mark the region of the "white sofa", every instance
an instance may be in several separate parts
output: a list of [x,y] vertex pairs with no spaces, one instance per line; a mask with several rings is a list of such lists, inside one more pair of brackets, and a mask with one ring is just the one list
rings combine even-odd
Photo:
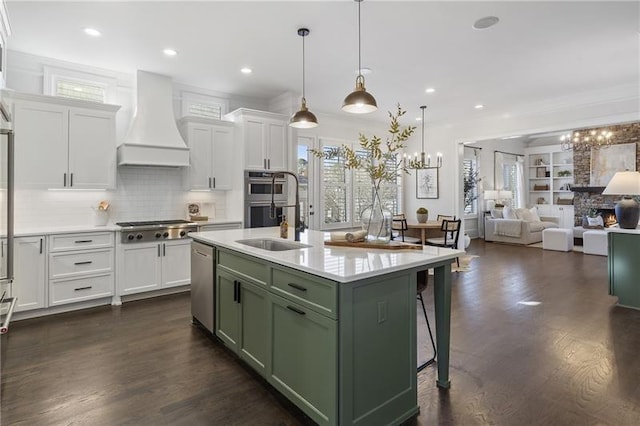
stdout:
[[[514,213],[518,219],[514,218],[486,217],[485,222],[485,241],[503,242],[508,243],[525,245],[542,242],[542,233],[544,229],[555,228],[559,227],[559,217],[547,217],[543,216],[539,217],[535,214],[528,213],[536,209],[515,209]],[[501,216],[502,212],[492,211],[492,216]],[[515,217],[510,215],[507,217]]]

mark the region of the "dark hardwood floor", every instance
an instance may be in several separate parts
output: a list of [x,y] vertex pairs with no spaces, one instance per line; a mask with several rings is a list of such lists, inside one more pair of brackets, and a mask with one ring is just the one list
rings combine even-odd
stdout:
[[[435,386],[436,370],[432,365],[419,374],[420,415],[407,423],[413,425],[457,424],[462,425],[640,425],[640,311],[616,307],[614,298],[607,295],[607,270],[605,257],[488,243],[474,239],[468,253],[481,256],[472,261],[470,272],[453,273],[451,367],[451,390],[440,390]],[[12,323],[3,377],[1,425],[291,425],[308,423],[307,419],[221,346],[190,325],[190,299],[184,294],[128,303],[120,307],[105,307]],[[419,310],[419,360],[429,354],[423,318]],[[433,319],[431,282],[424,295],[430,315]],[[541,302],[537,306],[518,302]]]

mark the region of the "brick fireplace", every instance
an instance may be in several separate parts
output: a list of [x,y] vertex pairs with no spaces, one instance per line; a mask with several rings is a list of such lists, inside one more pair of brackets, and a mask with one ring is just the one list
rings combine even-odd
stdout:
[[[597,210],[602,210],[606,226],[608,217],[611,224],[611,215],[615,219],[615,215],[613,211],[615,205],[621,196],[609,196],[601,194],[603,188],[593,188],[587,191],[574,193],[574,202],[575,222],[578,226],[582,224],[582,217],[589,214],[593,209]],[[640,121],[635,123],[616,125],[597,128],[592,128],[599,132],[605,129],[612,131],[614,135],[612,140],[613,144],[617,144],[636,143],[636,170],[640,171]],[[574,175],[574,185],[577,187],[588,187],[590,184],[590,166],[591,158],[590,151],[573,151]],[[590,128],[579,130],[581,132],[593,130]]]

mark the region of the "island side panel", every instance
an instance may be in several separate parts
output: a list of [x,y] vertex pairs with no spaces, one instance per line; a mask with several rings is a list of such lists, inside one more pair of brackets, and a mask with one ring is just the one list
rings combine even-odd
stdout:
[[352,425],[396,424],[420,412],[417,404],[416,339],[416,270],[407,270],[340,285],[339,314],[339,337],[340,347],[339,364],[340,386],[340,424]]

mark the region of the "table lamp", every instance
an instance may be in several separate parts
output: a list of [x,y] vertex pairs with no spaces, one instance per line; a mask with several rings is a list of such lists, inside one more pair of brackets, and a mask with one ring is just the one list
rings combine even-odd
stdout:
[[487,210],[491,210],[494,209],[495,205],[495,200],[498,199],[498,191],[494,190],[487,190],[483,192],[483,197],[486,202]]
[[614,209],[616,218],[620,228],[627,229],[635,229],[638,225],[640,217],[640,205],[630,196],[635,195],[640,195],[640,173],[635,171],[623,171],[615,174],[602,193],[604,195],[623,195],[623,198],[616,204]]

